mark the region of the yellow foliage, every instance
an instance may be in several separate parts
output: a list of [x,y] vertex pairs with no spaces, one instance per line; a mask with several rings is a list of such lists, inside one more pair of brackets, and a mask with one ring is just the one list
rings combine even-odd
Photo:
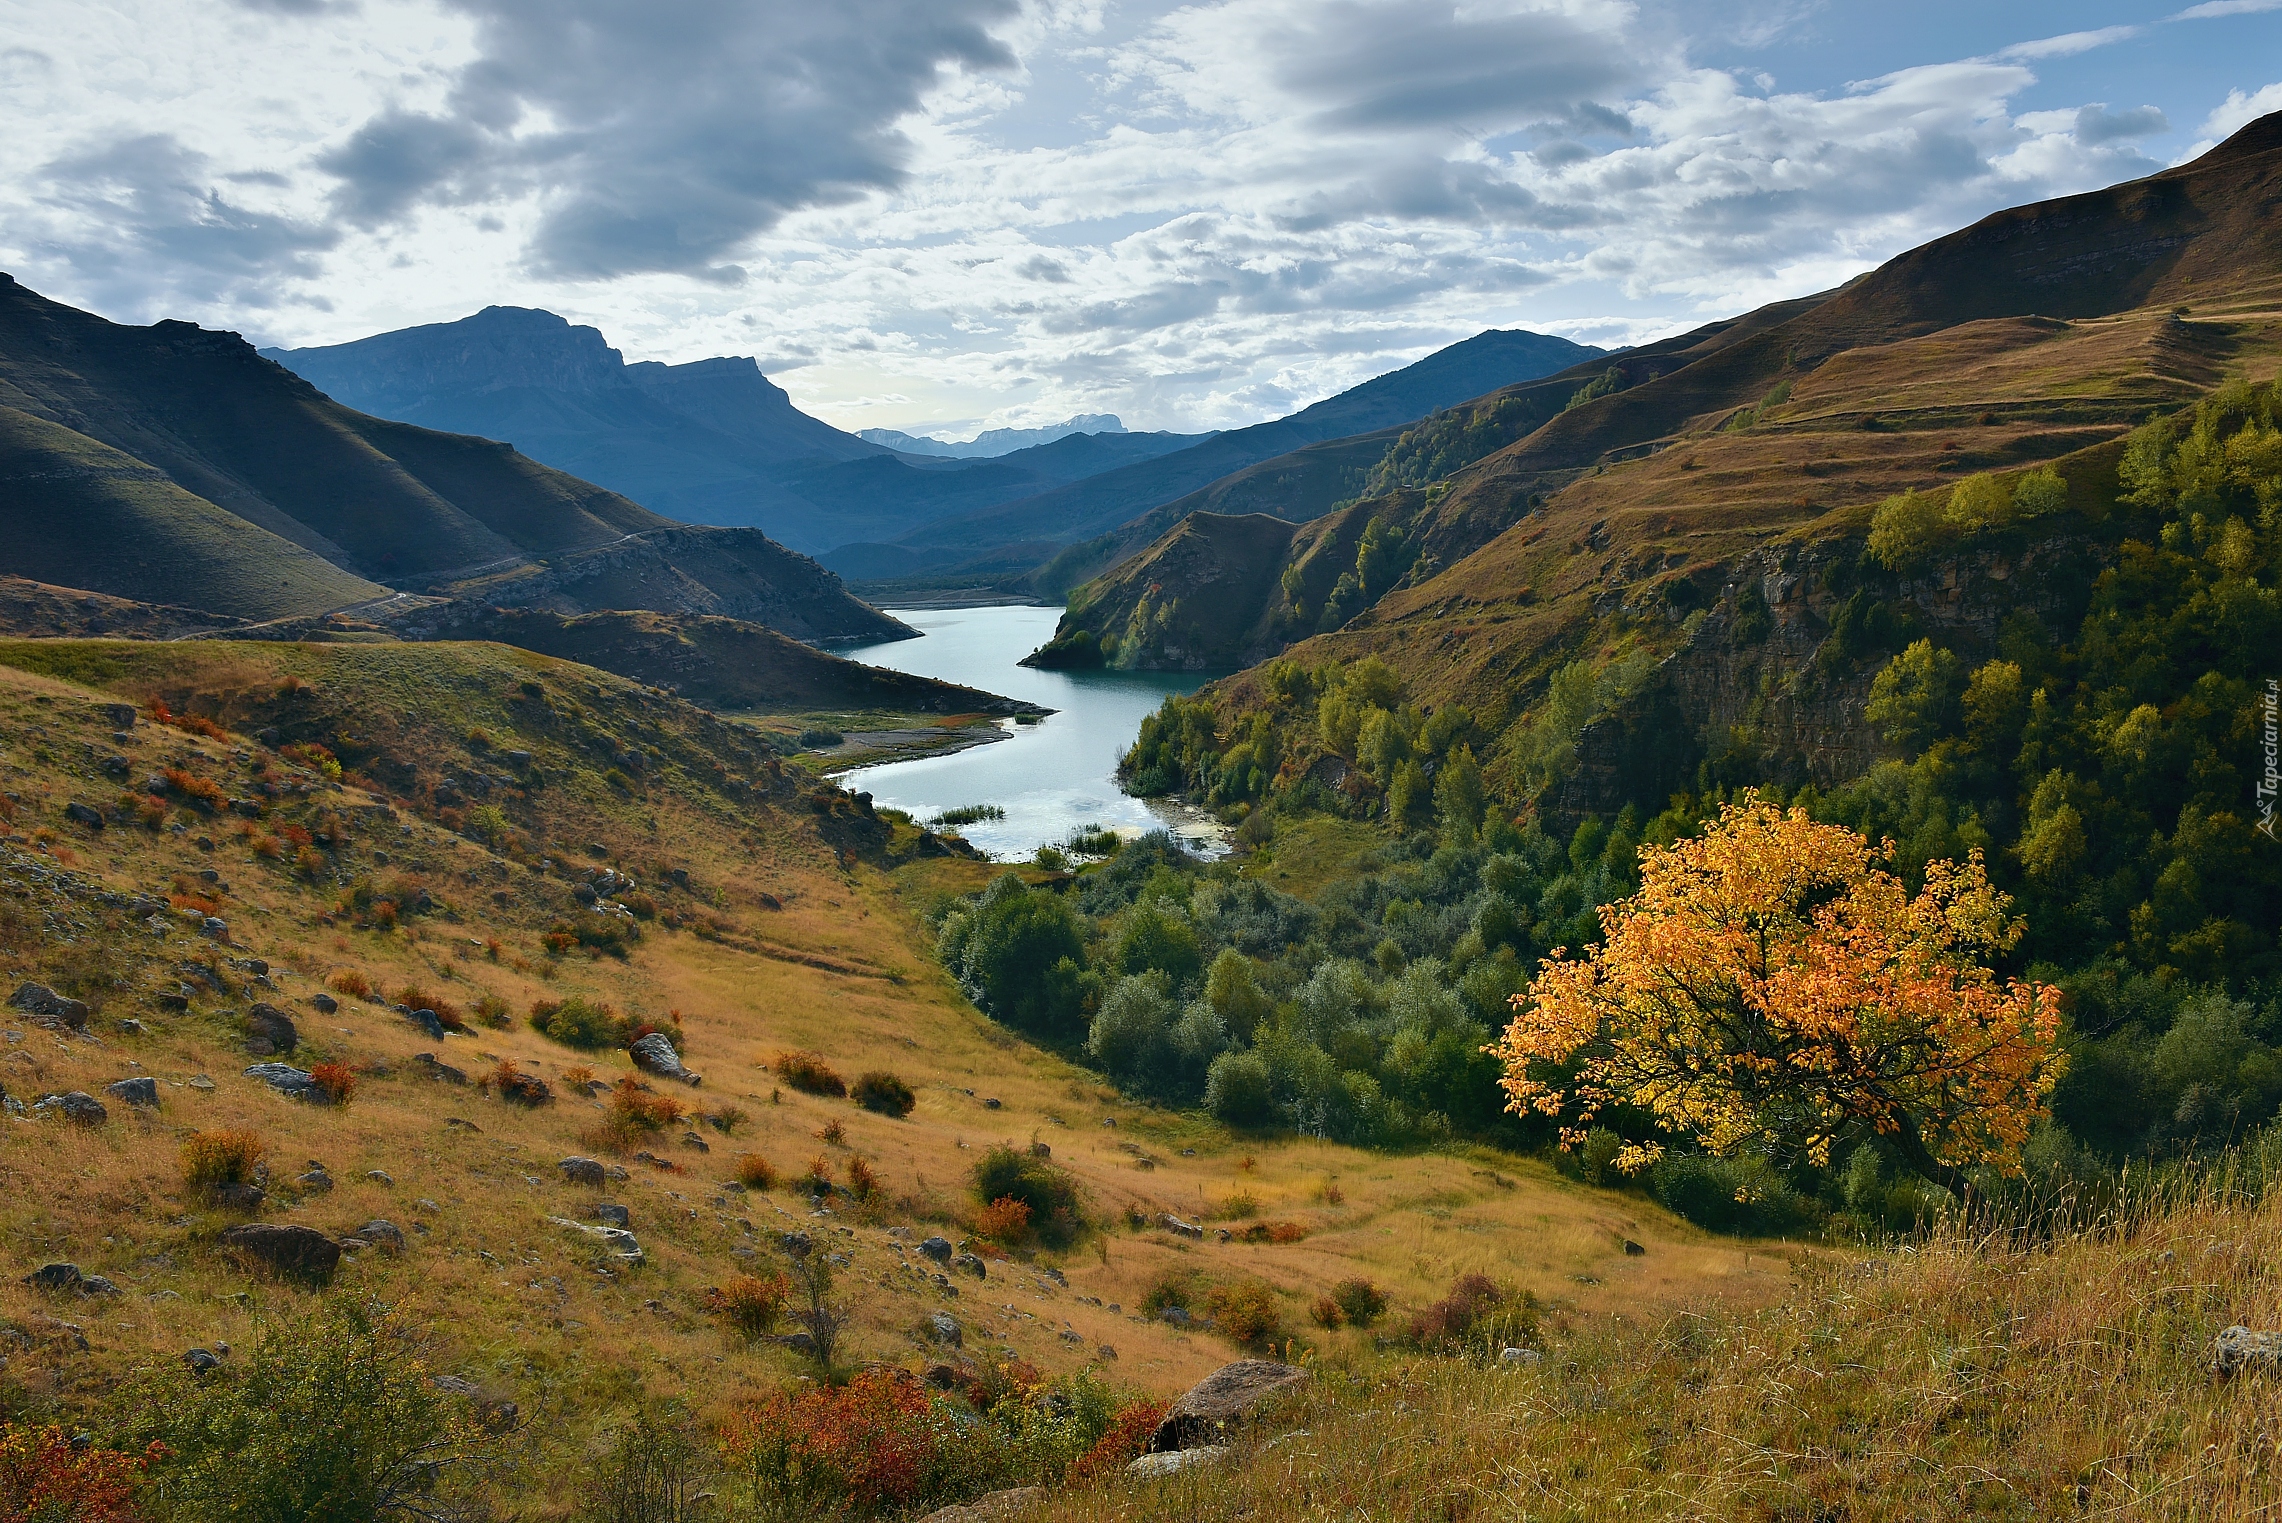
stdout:
[[[1964,864],[1932,862],[1916,895],[1888,867],[1893,849],[1745,794],[1698,839],[1643,849],[1641,890],[1602,911],[1607,940],[1578,959],[1557,950],[1523,996],[1499,1045],[1511,1110],[1564,1118],[1564,1141],[1575,1146],[1598,1114],[1620,1104],[1648,1112],[1668,1134],[1693,1138],[1717,1154],[1758,1147],[1826,1163],[1835,1138],[1868,1124],[1926,1176],[1957,1187],[1957,1169],[1987,1163],[2011,1171],[2061,1072],[2058,993],[2047,986],[2001,979],[1986,965],[2023,933],[1975,855]],[[1662,1150],[1650,1144],[1628,1148],[1615,1162],[1627,1172],[1648,1166]]]

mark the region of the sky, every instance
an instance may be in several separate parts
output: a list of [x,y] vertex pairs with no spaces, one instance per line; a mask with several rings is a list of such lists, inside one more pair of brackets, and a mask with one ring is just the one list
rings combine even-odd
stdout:
[[1203,0],[0,0],[0,266],[39,292],[127,323],[179,317],[284,346],[333,343],[503,304],[541,307],[598,327],[633,361],[752,355],[803,409],[845,428],[892,427],[950,437],[1114,412],[1131,428],[1226,429],[1280,415],[1487,328],[1528,328],[1607,346],[1643,341],[1838,282],[1994,210],[2154,173],[2282,105],[2282,0],[2211,0],[2195,5],[1999,0]]

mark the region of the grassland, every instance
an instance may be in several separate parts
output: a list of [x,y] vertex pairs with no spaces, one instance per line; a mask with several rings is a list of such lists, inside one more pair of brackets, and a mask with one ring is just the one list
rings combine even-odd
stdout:
[[[704,1310],[707,1288],[769,1261],[780,1229],[825,1230],[848,1259],[852,1358],[920,1363],[928,1313],[951,1310],[974,1358],[1022,1357],[1051,1372],[1093,1363],[1123,1387],[1171,1393],[1240,1351],[1229,1339],[1137,1315],[1160,1277],[1271,1285],[1287,1339],[1319,1360],[1375,1360],[1370,1334],[1309,1329],[1305,1308],[1333,1280],[1361,1273],[1389,1289],[1400,1316],[1475,1268],[1530,1290],[1580,1327],[1660,1318],[1681,1307],[1758,1306],[1784,1293],[1792,1262],[1824,1251],[1710,1238],[1635,1197],[1588,1190],[1537,1162],[1463,1150],[1390,1157],[1292,1138],[1249,1138],[1131,1101],[976,1015],[927,955],[926,909],[999,869],[919,850],[925,838],[808,781],[740,728],[601,672],[506,647],[26,641],[0,645],[0,770],[11,826],[0,846],[0,981],[44,981],[96,1007],[85,1037],[18,1020],[0,1080],[18,1098],[154,1077],[162,1104],[85,1130],[47,1117],[3,1121],[0,1319],[23,1335],[0,1387],[15,1411],[73,1416],[103,1404],[192,1345],[247,1344],[255,1320],[309,1293],[246,1274],[215,1242],[235,1219],[185,1188],[178,1153],[189,1132],[242,1127],[267,1143],[274,1219],[346,1234],[377,1215],[407,1232],[404,1255],[368,1252],[343,1267],[336,1293],[381,1296],[433,1334],[438,1366],[540,1406],[563,1456],[640,1400],[679,1395],[702,1415],[802,1371],[791,1349],[729,1337]],[[1074,1174],[1098,1229],[1065,1253],[991,1262],[987,1280],[934,1285],[900,1246],[934,1231],[964,1239],[976,1208],[966,1175],[984,1147],[1037,1141]],[[579,1080],[631,1077],[625,1054],[564,1049],[522,1023],[530,1002],[578,995],[678,1029],[703,1088],[678,1095],[692,1113],[628,1154]],[[340,1062],[358,1076],[347,1108],[311,1108],[249,1079],[244,1010],[258,998],[290,1012],[302,1031],[296,1063]],[[547,947],[550,931],[578,922],[578,875],[605,864],[633,874],[653,902],[624,958]],[[598,1194],[566,1183],[558,1159],[599,1155],[628,1171],[607,1196],[629,1207],[647,1262],[606,1276],[580,1237],[548,1219],[585,1217]],[[918,1094],[903,1120],[795,1092],[766,1066],[786,1049],[811,1049],[844,1074],[891,1069]],[[436,1041],[382,1003],[315,998],[348,975],[392,997],[409,985],[471,1013],[494,996],[509,1019]],[[783,1177],[868,1162],[883,1190],[815,1218],[805,1191],[736,1189],[740,1154],[766,1157]],[[479,1080],[503,1061],[548,1081],[554,1102],[534,1109],[424,1074],[423,1051]],[[147,825],[119,802],[166,768],[247,804],[208,813],[177,788]],[[18,1277],[58,1258],[119,1283],[117,1302],[58,1301]],[[219,733],[137,723],[120,742],[102,704],[159,700]],[[529,1500],[529,1516],[568,1515],[569,1474]],[[1152,1225],[1165,1211],[1209,1223],[1201,1243]],[[1295,1223],[1285,1242],[1245,1242],[1247,1226]],[[73,802],[111,816],[100,832],[65,818]],[[386,925],[371,903],[428,903]],[[227,946],[200,932],[208,913],[228,923]],[[333,1185],[295,1184],[318,1160]]]

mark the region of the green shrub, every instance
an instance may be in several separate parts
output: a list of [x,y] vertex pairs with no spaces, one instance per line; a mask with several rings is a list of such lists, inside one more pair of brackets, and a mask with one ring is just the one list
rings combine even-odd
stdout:
[[848,1093],[846,1082],[817,1054],[806,1052],[779,1052],[772,1063],[772,1068],[788,1085],[801,1092],[838,1098]]
[[852,1100],[867,1110],[900,1118],[909,1114],[915,1106],[916,1098],[910,1086],[898,1077],[885,1071],[873,1070],[861,1075],[850,1090]]
[[1019,1201],[1030,1208],[1030,1224],[1041,1240],[1053,1246],[1070,1241],[1082,1230],[1081,1202],[1075,1178],[1048,1159],[1003,1145],[991,1148],[972,1168],[972,1184],[977,1201],[986,1206],[1005,1197]]
[[1348,1323],[1359,1328],[1371,1326],[1387,1310],[1388,1298],[1383,1290],[1367,1278],[1351,1277],[1337,1282],[1330,1293],[1330,1298]]
[[603,1050],[624,1045],[629,1023],[609,1004],[590,1000],[582,996],[573,996],[561,1001],[538,1001],[530,1007],[529,1023],[533,1030],[553,1041],[584,1051]]
[[1742,1234],[1769,1235],[1795,1230],[1811,1220],[1811,1207],[1764,1158],[1720,1158],[1707,1155],[1667,1155],[1649,1170],[1650,1192],[1669,1210],[1706,1229]]

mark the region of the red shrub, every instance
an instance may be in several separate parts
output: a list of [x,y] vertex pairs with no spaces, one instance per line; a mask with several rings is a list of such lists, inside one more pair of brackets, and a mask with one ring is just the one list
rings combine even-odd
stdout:
[[226,803],[226,793],[217,783],[178,768],[163,769],[162,775],[171,790],[197,806],[208,809],[218,808]]
[[766,1279],[749,1275],[736,1276],[724,1286],[708,1290],[707,1309],[721,1317],[727,1325],[747,1338],[758,1338],[772,1331],[792,1293],[791,1282],[780,1272]]
[[773,1062],[772,1067],[793,1089],[812,1094],[845,1097],[848,1091],[844,1079],[817,1054],[805,1052],[779,1052]]
[[1072,1464],[1068,1476],[1070,1484],[1079,1484],[1122,1472],[1129,1463],[1144,1452],[1168,1410],[1167,1403],[1144,1397],[1119,1410],[1107,1430],[1091,1449]]
[[333,1062],[319,1062],[309,1070],[312,1083],[336,1105],[345,1105],[354,1097],[358,1082],[356,1075],[345,1065]]
[[1004,1243],[1018,1243],[1028,1236],[1031,1210],[1028,1203],[1009,1196],[1002,1196],[989,1203],[977,1215],[975,1230],[980,1235]]
[[357,998],[368,998],[373,991],[370,981],[360,972],[353,970],[342,970],[333,974],[328,981],[331,988],[337,993]]
[[857,1201],[871,1201],[881,1194],[881,1184],[877,1174],[862,1157],[850,1156],[846,1169],[849,1192]]
[[408,984],[397,991],[397,1002],[415,1011],[425,1009],[432,1011],[448,1031],[463,1032],[467,1030],[464,1014],[455,1003],[433,994],[420,986]]
[[774,1393],[736,1413],[723,1428],[722,1452],[766,1491],[785,1497],[835,1502],[845,1498],[866,1512],[902,1506],[916,1500],[931,1474],[939,1445],[953,1429],[923,1387],[906,1370],[866,1369],[842,1388],[809,1387]]
[[9,1424],[0,1427],[0,1517],[53,1523],[132,1523],[144,1516],[133,1500],[139,1475],[166,1452],[156,1443],[142,1457],[93,1447],[77,1447],[62,1427]]

